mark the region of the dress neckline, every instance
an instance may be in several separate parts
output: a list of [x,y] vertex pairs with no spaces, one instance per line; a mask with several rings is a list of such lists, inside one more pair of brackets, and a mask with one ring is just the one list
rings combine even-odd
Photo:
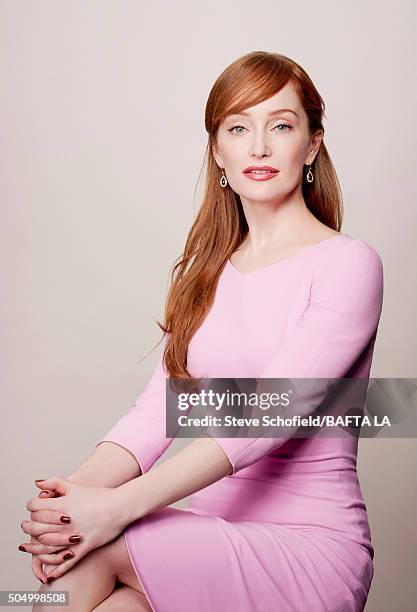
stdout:
[[350,238],[352,237],[348,234],[340,232],[338,234],[320,241],[304,248],[298,253],[289,257],[284,258],[261,267],[254,270],[250,272],[240,272],[231,262],[229,257],[227,260],[227,266],[236,274],[241,277],[251,277],[263,271],[291,261],[299,258],[309,253],[314,250],[321,245],[328,243],[332,241],[341,237],[346,237]]

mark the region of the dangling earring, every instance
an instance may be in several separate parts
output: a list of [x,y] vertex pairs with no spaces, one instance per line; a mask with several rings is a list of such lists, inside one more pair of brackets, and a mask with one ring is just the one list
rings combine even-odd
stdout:
[[228,184],[228,182],[223,169],[222,170],[222,175],[220,179],[220,183],[221,187],[225,188]]
[[314,179],[314,176],[311,170],[311,165],[310,165],[306,176],[306,180],[310,183],[312,183]]

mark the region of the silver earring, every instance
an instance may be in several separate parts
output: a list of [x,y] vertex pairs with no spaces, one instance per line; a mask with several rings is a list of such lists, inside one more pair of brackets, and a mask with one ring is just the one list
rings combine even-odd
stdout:
[[310,183],[312,183],[314,179],[314,176],[311,170],[311,165],[310,165],[306,176],[306,180]]
[[220,179],[220,184],[222,188],[225,188],[228,184],[228,182],[224,172],[224,169],[222,169],[222,175]]

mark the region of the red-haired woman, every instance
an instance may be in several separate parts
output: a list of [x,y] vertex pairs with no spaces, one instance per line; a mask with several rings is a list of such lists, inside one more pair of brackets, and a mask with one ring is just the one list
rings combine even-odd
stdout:
[[[257,51],[238,59],[221,73],[209,94],[204,121],[208,132],[207,175],[203,204],[189,233],[182,258],[173,269],[163,325],[164,347],[148,385],[133,406],[98,443],[92,455],[68,478],[55,477],[39,483],[47,499],[33,498],[27,504],[32,520],[21,524],[33,541],[23,546],[33,555],[33,569],[45,583],[44,563],[53,582],[40,590],[70,590],[70,610],[155,610],[159,612],[297,612],[358,612],[364,609],[373,574],[373,550],[368,520],[356,469],[358,437],[338,434],[328,437],[219,437],[212,432],[196,439],[170,459],[152,468],[174,439],[165,435],[166,379],[225,378],[368,378],[383,299],[383,271],[380,256],[369,243],[341,232],[342,200],[336,174],[323,140],[324,102],[307,74],[296,62],[280,54]],[[185,510],[166,506],[189,495],[189,506]]]

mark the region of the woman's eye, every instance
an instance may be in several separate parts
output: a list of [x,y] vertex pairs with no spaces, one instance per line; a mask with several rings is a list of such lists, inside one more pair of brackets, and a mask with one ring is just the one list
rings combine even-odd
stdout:
[[[292,125],[291,127],[290,125],[285,123],[280,123],[282,124],[278,124],[274,127],[287,127],[288,129],[292,129]],[[285,130],[277,130],[280,131],[287,131]]]
[[240,132],[234,132],[235,129],[239,128],[246,129],[242,126],[235,126],[228,130],[228,131],[232,133],[242,133]]
[[[236,134],[240,134],[243,132],[239,132],[233,131],[240,128],[244,130],[245,130],[244,126],[236,125],[238,126],[234,126],[228,130],[231,133]],[[280,123],[275,126],[274,129],[280,127],[284,127],[290,129],[292,129],[292,126],[288,124],[284,123]],[[287,131],[284,129],[280,129],[277,131],[282,131],[280,132]]]

